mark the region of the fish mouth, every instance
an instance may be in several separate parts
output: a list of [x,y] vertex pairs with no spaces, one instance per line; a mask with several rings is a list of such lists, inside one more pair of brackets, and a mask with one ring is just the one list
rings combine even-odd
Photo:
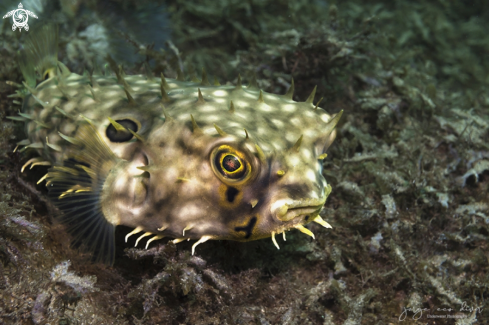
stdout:
[[287,222],[296,218],[300,216],[306,216],[312,214],[317,214],[321,209],[324,206],[327,196],[324,196],[320,198],[309,198],[297,200],[286,199],[278,200],[272,204],[271,210],[272,214],[276,216],[280,221]]

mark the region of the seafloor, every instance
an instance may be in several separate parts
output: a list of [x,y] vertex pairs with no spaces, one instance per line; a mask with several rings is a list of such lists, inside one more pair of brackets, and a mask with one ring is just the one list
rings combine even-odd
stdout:
[[[34,183],[47,170],[42,168],[21,174],[19,169],[30,153],[12,153],[16,143],[24,138],[22,126],[4,117],[17,114],[19,107],[9,95],[17,89],[5,80],[21,83],[22,79],[15,58],[27,32],[11,32],[11,21],[4,18],[0,38],[0,324],[327,324],[489,324],[489,144],[489,2],[485,0],[380,1],[248,0],[169,0],[160,8],[155,1],[50,1],[34,0],[22,2],[40,17],[32,20],[31,31],[46,21],[58,23],[61,31],[59,56],[75,73],[101,65],[107,52],[124,64],[127,73],[143,73],[148,66],[155,75],[175,76],[175,66],[182,66],[189,78],[202,67],[222,82],[235,82],[239,72],[246,79],[256,73],[260,87],[268,92],[285,93],[293,76],[296,90],[295,100],[305,100],[315,84],[324,109],[332,113],[344,110],[337,138],[325,162],[324,174],[333,189],[322,216],[334,227],[331,231],[311,224],[316,240],[292,231],[278,251],[269,239],[245,243],[218,241],[200,245],[197,256],[190,256],[191,243],[173,244],[162,241],[148,250],[128,248],[122,237],[129,229],[118,229],[117,259],[114,267],[90,264],[90,257],[69,248],[69,236],[54,222],[44,187]],[[16,8],[17,1],[2,1],[1,12]]]

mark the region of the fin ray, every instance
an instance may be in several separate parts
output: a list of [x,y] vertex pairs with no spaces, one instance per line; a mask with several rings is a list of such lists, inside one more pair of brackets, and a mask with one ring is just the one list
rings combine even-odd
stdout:
[[[65,225],[68,232],[73,236],[72,247],[78,248],[93,253],[93,261],[112,265],[115,257],[115,230],[116,222],[109,220],[104,214],[102,208],[102,192],[105,181],[112,167],[119,161],[100,137],[93,125],[87,123],[80,127],[75,142],[78,149],[73,151],[63,163],[56,165],[49,169],[46,179],[48,185],[49,197],[61,212],[58,220]],[[83,188],[83,191],[69,191],[74,188]]]
[[18,58],[19,66],[27,85],[34,87],[36,83],[36,76],[35,69],[43,80],[48,73],[50,77],[54,76],[58,63],[57,59],[58,51],[58,29],[57,25],[51,24],[47,24],[33,34],[28,37],[25,44],[25,49],[21,51]]

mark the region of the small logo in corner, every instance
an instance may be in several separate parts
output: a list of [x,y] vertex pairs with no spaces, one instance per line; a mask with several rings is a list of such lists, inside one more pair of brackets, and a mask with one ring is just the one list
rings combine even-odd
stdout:
[[5,16],[4,14],[3,19],[7,18],[11,16],[12,16],[13,20],[12,30],[14,31],[18,28],[21,33],[22,28],[24,28],[27,32],[29,29],[29,27],[27,23],[28,21],[28,16],[30,16],[37,19],[38,17],[32,12],[23,8],[23,5],[19,2],[18,9],[10,11]]

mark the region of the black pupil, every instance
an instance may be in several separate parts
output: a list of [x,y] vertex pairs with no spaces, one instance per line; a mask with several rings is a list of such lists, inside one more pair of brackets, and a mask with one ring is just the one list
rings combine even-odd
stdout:
[[241,164],[237,157],[230,155],[224,156],[222,164],[225,170],[229,172],[233,172],[240,168],[241,166]]
[[[127,131],[119,131],[111,124],[107,127],[106,131],[106,135],[112,143],[113,142],[118,142],[116,143],[125,142],[130,140],[133,138],[133,134],[131,132]],[[115,121],[124,127],[128,130],[132,130],[133,132],[137,132],[138,128],[137,124],[133,121],[128,119],[120,119],[122,120],[117,120]]]

